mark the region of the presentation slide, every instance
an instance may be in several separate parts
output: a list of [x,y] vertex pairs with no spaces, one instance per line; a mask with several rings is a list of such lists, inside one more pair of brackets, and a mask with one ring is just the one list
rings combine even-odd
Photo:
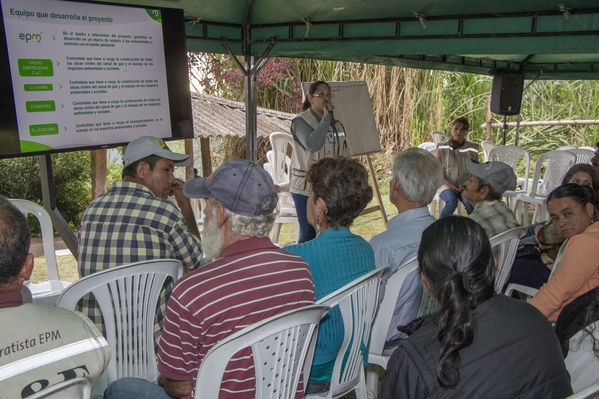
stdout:
[[50,0],[2,0],[2,12],[9,58],[21,153],[126,142],[142,135],[152,135],[165,138],[172,137],[165,61],[161,10]]

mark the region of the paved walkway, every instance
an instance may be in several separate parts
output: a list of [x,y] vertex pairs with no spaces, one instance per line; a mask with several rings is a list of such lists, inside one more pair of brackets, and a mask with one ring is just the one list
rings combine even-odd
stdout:
[[[30,252],[36,257],[43,256],[44,254],[43,250],[43,246],[41,237],[32,237],[31,242],[30,248]],[[56,255],[59,256],[69,255],[71,250],[68,250],[66,245],[58,235],[55,239],[55,245]]]

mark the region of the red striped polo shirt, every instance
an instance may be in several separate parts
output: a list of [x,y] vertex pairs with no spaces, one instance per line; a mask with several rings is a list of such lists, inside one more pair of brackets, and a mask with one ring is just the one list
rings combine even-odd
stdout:
[[[249,325],[279,313],[314,303],[314,285],[309,267],[303,259],[296,255],[284,251],[273,245],[269,238],[253,237],[236,242],[223,250],[219,259],[190,273],[177,282],[168,304],[158,352],[160,373],[174,381],[194,380],[194,387],[198,368],[207,352],[217,343],[229,335]],[[255,394],[255,376],[251,348],[246,348],[235,355],[229,363],[224,375],[219,398],[253,398]],[[304,393],[298,391],[299,398]]]

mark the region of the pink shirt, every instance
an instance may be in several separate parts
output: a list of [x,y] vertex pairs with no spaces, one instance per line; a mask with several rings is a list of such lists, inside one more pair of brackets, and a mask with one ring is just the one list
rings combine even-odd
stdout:
[[599,286],[599,223],[594,223],[581,233],[574,236],[568,241],[564,254],[552,277],[529,302],[538,309],[551,321],[555,321],[564,307],[579,296]]
[[[217,343],[229,335],[249,325],[282,312],[314,303],[314,287],[309,267],[303,259],[278,248],[267,238],[254,238],[239,241],[225,248],[219,259],[190,273],[178,281],[169,300],[158,353],[159,360],[158,371],[165,376],[176,381],[194,380],[194,387],[198,368],[207,352]],[[219,398],[247,398],[255,396],[255,376],[251,348],[246,348],[233,356],[226,369]],[[298,392],[301,398],[303,389],[300,385]]]

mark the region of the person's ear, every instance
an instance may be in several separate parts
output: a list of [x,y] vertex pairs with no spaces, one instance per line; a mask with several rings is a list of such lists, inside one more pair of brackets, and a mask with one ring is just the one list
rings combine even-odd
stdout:
[[18,276],[19,285],[22,285],[24,281],[28,281],[31,277],[34,265],[34,258],[32,253],[28,253],[26,257],[25,261]]
[[218,222],[218,226],[221,227],[225,224],[227,223],[228,219],[224,208],[222,204],[218,204],[217,212]]
[[316,201],[315,207],[317,212],[317,215],[322,215],[327,213],[327,207],[325,202],[323,198],[321,197],[319,197]]
[[149,171],[149,166],[145,161],[144,163],[143,161],[138,163],[136,169],[136,173],[138,178],[143,180],[145,178]]
[[486,199],[488,196],[490,191],[490,187],[489,186],[485,186],[481,187],[479,186],[478,192],[482,195],[482,197]]

